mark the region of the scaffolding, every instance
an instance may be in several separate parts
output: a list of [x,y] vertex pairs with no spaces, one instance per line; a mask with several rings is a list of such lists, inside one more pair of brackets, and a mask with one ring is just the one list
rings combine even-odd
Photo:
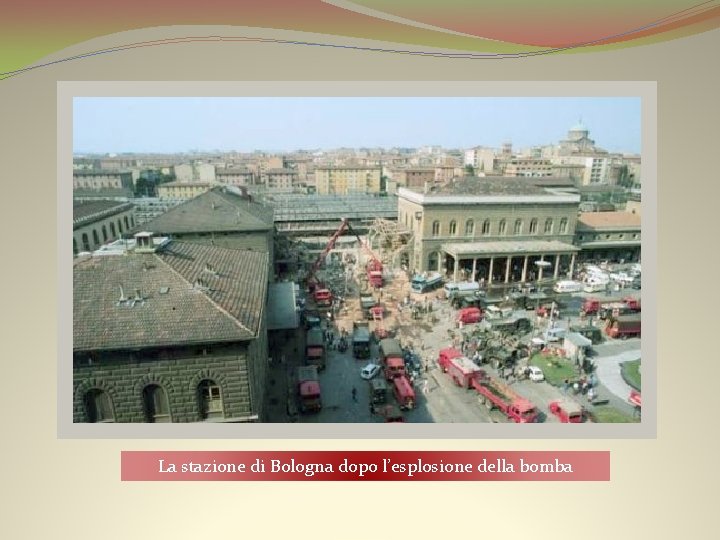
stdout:
[[378,253],[383,264],[390,268],[396,269],[401,268],[409,263],[409,258],[413,243],[414,235],[413,231],[398,222],[382,218],[377,218],[370,224],[367,237],[369,245]]

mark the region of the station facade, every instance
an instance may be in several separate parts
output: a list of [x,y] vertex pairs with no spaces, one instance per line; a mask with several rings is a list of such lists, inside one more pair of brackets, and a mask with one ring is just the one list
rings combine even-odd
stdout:
[[412,273],[437,272],[454,281],[470,280],[489,285],[515,283],[562,278],[573,273],[579,248],[573,244],[581,196],[567,190],[539,187],[527,179],[487,177],[464,177],[430,190],[417,191],[405,188],[398,189],[398,218],[400,223],[414,232],[413,252],[410,258],[410,269]]

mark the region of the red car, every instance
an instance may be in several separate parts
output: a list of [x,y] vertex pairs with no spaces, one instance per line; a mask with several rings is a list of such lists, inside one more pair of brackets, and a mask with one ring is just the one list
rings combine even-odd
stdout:
[[549,411],[559,419],[561,423],[581,423],[585,421],[585,411],[583,407],[574,401],[568,400],[558,400],[550,403],[548,407]]

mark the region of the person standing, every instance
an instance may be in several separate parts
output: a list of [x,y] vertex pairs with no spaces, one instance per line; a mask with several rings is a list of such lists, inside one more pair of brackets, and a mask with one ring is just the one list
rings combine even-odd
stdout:
[[352,398],[353,402],[357,402],[357,389],[354,387],[353,387],[351,392],[352,394]]

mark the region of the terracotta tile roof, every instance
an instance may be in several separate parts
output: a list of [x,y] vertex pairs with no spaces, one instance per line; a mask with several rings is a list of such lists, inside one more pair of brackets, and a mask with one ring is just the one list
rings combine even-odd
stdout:
[[78,177],[82,176],[86,177],[91,176],[98,176],[102,177],[107,176],[125,176],[133,174],[129,171],[124,171],[110,170],[104,169],[106,170],[74,170],[72,175]]
[[577,225],[578,228],[640,228],[641,224],[641,216],[628,212],[623,212],[615,211],[613,212],[592,212],[580,213]]
[[158,187],[212,187],[218,185],[216,182],[208,181],[179,181],[166,182],[158,185]]
[[[264,312],[267,285],[268,253],[242,251],[190,243],[172,242],[164,250],[150,254],[106,255],[79,261],[73,267],[74,327],[74,350],[118,349],[229,341],[252,340],[258,333]],[[143,300],[136,303],[119,303],[121,285],[127,298],[134,298],[138,289]]]
[[95,201],[73,201],[73,223],[98,215],[109,213],[109,214],[121,212],[132,208],[132,204],[110,200],[99,200]]
[[520,177],[459,177],[446,184],[431,189],[430,194],[455,195],[509,195],[516,194],[520,195],[541,194],[546,194],[545,190]]
[[268,231],[273,228],[272,209],[230,192],[226,192],[221,188],[217,188],[200,195],[167,211],[153,220],[142,225],[142,229],[151,231],[161,235],[170,235],[180,233],[209,232],[225,232]]

